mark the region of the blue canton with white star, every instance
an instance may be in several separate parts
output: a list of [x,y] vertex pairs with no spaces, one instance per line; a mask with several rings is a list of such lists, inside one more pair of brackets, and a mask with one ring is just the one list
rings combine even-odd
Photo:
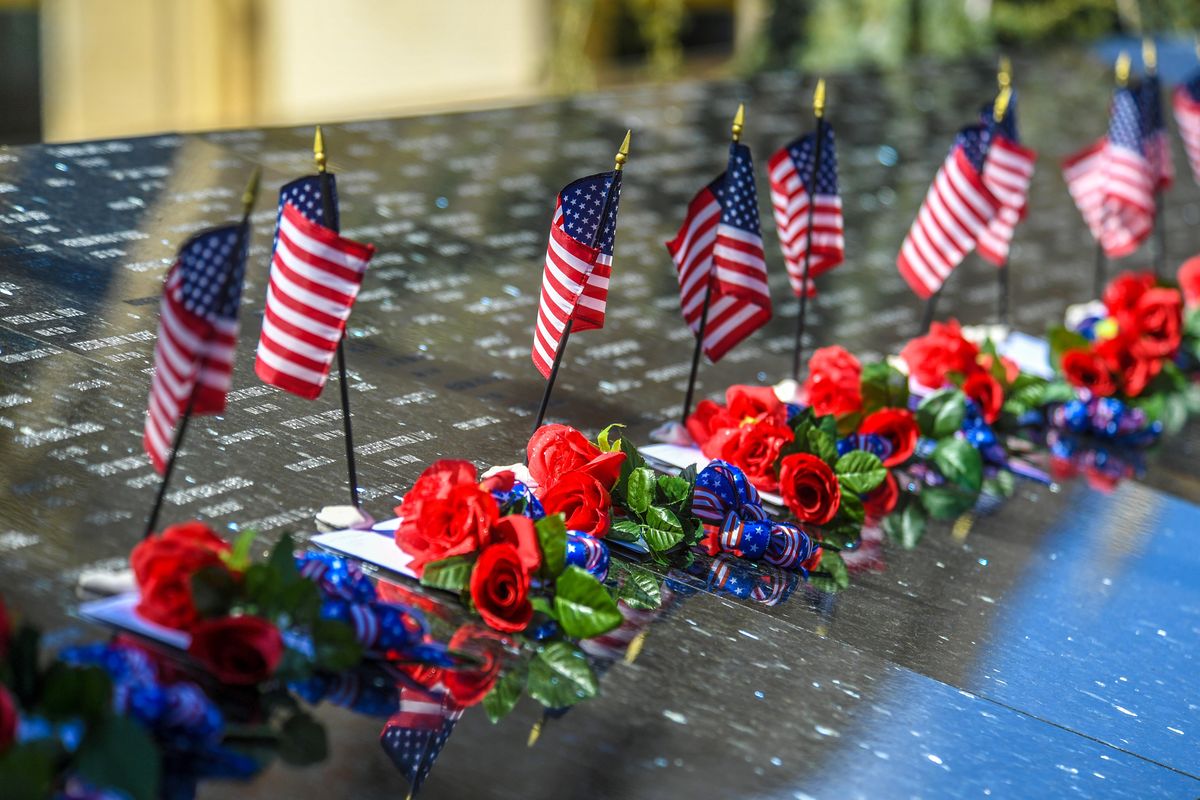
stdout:
[[1146,136],[1162,131],[1165,127],[1161,103],[1159,78],[1155,75],[1144,78],[1138,89],[1139,102],[1141,114],[1142,134]]
[[[620,191],[621,187],[619,171],[611,171],[582,178],[571,183],[559,194],[563,214],[562,225],[565,232],[575,240],[588,247],[595,247],[610,257],[613,253]],[[597,234],[601,213],[605,214],[603,229]],[[611,187],[611,197],[605,210],[606,199]]]
[[1183,85],[1190,98],[1194,101],[1200,102],[1200,71],[1196,71]]
[[836,149],[833,128],[827,124],[822,124],[821,161],[819,170],[816,176],[815,187],[809,185],[812,179],[813,163],[815,159],[815,133],[808,134],[794,141],[788,148],[789,155],[805,187],[809,194],[834,195],[838,193]]
[[235,321],[242,292],[248,241],[248,236],[243,236],[241,252],[236,254],[241,224],[234,224],[199,233],[183,245],[179,254],[178,263],[182,278],[180,289],[181,302],[188,311],[210,322],[220,319]]
[[991,135],[989,129],[983,125],[973,125],[962,129],[956,136],[955,147],[960,147],[970,162],[977,171],[982,170],[983,163],[991,140]]
[[993,117],[995,106],[992,102],[982,107],[980,117],[983,125],[992,129],[996,135],[1000,136],[1015,144],[1020,142],[1018,133],[1017,114],[1017,93],[1015,89],[1011,93],[1007,108],[999,124],[995,123]]
[[736,142],[731,144],[728,166],[722,177],[710,185],[722,208],[721,223],[733,226],[756,235],[760,235],[760,228],[757,197],[753,172],[753,166],[749,147]]
[[[316,224],[325,226],[322,203],[321,180],[320,175],[309,175],[293,181],[281,187],[274,242],[272,252],[278,244],[279,224],[285,204],[290,202],[310,221]],[[332,225],[328,227],[335,231],[340,230],[337,193],[336,188],[336,175],[327,174],[332,198]]]
[[380,738],[382,747],[409,782],[414,792],[419,789],[427,777],[454,728],[454,721],[447,721],[440,729],[434,730],[416,729],[388,726]]
[[1121,87],[1114,92],[1109,129],[1109,140],[1111,144],[1144,154],[1139,104],[1132,88]]

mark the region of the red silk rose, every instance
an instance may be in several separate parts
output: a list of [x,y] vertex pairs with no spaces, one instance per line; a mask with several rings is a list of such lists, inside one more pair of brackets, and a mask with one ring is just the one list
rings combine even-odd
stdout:
[[1104,397],[1111,396],[1117,388],[1108,367],[1102,358],[1089,349],[1074,349],[1065,352],[1062,357],[1062,371],[1068,382],[1074,386],[1087,389],[1097,396]]
[[1122,390],[1128,397],[1137,397],[1142,393],[1149,382],[1161,369],[1162,363],[1161,359],[1145,358],[1135,352],[1132,336],[1121,334],[1113,338],[1099,342],[1094,346],[1094,353],[1101,358],[1111,373],[1117,377]]
[[619,477],[621,467],[625,459],[624,453],[616,452],[604,453],[577,430],[569,426],[558,424],[548,424],[538,429],[529,440],[527,447],[527,456],[529,472],[542,491],[547,491],[568,472],[583,471],[589,473],[607,489],[611,489]]
[[230,551],[230,546],[206,525],[199,522],[190,522],[169,527],[160,534],[144,540],[134,547],[130,557],[130,564],[140,591],[137,613],[146,619],[173,629],[188,630],[200,619],[192,599],[191,578],[200,570],[210,567],[225,568],[221,556]]
[[490,493],[495,491],[504,492],[508,492],[512,490],[516,480],[515,473],[511,470],[503,470],[481,480],[479,484],[479,488]]
[[780,483],[782,497],[787,507],[799,521],[822,525],[833,519],[840,505],[841,492],[837,477],[829,466],[819,458],[810,454],[801,453],[785,456],[781,462]]
[[1112,280],[1105,288],[1103,295],[1103,301],[1110,315],[1119,318],[1135,312],[1137,304],[1142,294],[1154,285],[1154,277],[1151,273],[1124,272]]
[[231,685],[252,685],[264,681],[273,675],[282,658],[284,646],[279,630],[271,623],[259,617],[245,615],[200,621],[194,628],[188,652],[218,680]]
[[[1133,312],[1137,321],[1137,329],[1140,334],[1132,346],[1137,355],[1148,358],[1170,358],[1176,353],[1182,339],[1182,299],[1179,291],[1163,288],[1150,288],[1140,296]],[[1124,320],[1118,320],[1122,325]]]
[[896,479],[890,470],[881,484],[862,498],[865,512],[867,518],[877,522],[892,512],[898,503],[899,489]]
[[1185,305],[1190,308],[1200,305],[1200,255],[1190,258],[1182,264],[1177,274],[1177,278],[1181,289]]
[[753,485],[761,491],[775,491],[779,484],[776,464],[783,446],[794,439],[794,432],[785,426],[762,422],[723,430],[709,440],[703,451],[707,457],[726,461],[742,469]]
[[476,469],[467,461],[440,460],[425,470],[396,510],[402,520],[396,531],[395,540],[398,546],[412,556],[411,567],[419,576],[428,562],[476,552],[499,517],[498,507],[491,495],[476,484]]
[[817,415],[842,415],[859,411],[862,405],[861,388],[861,365],[857,358],[840,346],[831,346],[817,349],[809,360],[809,374],[804,386],[808,403]]
[[586,533],[598,539],[607,535],[610,527],[611,498],[606,488],[592,476],[584,472],[577,471],[565,474],[541,499],[542,505],[547,514],[562,513],[567,529]]
[[11,695],[4,686],[0,684],[0,756],[15,742],[18,720],[16,705]]
[[490,545],[482,551],[471,573],[470,584],[471,597],[484,622],[494,629],[505,632],[515,632],[524,629],[530,621],[533,609],[528,596],[530,583],[529,575],[522,566],[520,555],[512,545],[504,543]]
[[733,425],[766,422],[778,425],[786,424],[787,414],[786,406],[780,401],[771,387],[747,385],[732,385],[726,391],[726,407],[728,417],[733,421]]
[[515,547],[520,556],[523,567],[528,571],[535,571],[541,564],[541,551],[534,522],[529,518],[518,515],[509,515],[499,519],[492,527],[487,536],[485,546],[495,543],[508,543]]
[[902,464],[910,458],[915,451],[919,435],[918,424],[913,414],[906,409],[892,408],[885,408],[868,415],[859,426],[858,433],[866,435],[873,434],[887,439],[891,445],[891,454],[883,461],[883,465],[890,468]]
[[733,419],[727,408],[711,400],[704,399],[698,402],[695,409],[689,416],[686,422],[686,427],[689,434],[698,447],[704,449],[713,436],[722,430],[739,426],[739,421]]
[[942,388],[951,372],[967,376],[980,369],[978,362],[979,347],[963,338],[959,324],[955,319],[945,323],[934,322],[928,334],[911,340],[902,350],[900,355],[907,365],[910,373],[920,384],[932,389]]
[[449,641],[449,647],[452,651],[464,653],[480,660],[480,665],[469,669],[445,670],[443,677],[444,685],[458,706],[464,708],[478,704],[494,686],[500,674],[507,638],[485,627],[467,622],[456,631]]
[[989,424],[994,423],[999,417],[1004,401],[1004,393],[1000,384],[990,373],[981,371],[973,374],[964,381],[962,388],[963,393],[976,403],[985,421]]

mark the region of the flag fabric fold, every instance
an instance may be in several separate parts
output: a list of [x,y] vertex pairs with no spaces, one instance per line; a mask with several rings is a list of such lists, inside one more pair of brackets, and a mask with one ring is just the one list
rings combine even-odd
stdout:
[[1200,71],[1186,82],[1176,87],[1172,96],[1172,103],[1175,117],[1195,182],[1200,183]]
[[[309,400],[319,396],[326,382],[333,359],[374,248],[340,236],[337,231],[322,224],[321,179],[314,174],[285,185],[281,191],[267,297],[254,371],[264,382]],[[336,219],[336,195],[331,199]],[[333,177],[328,177],[333,192]]]
[[601,328],[604,324],[615,237],[620,191],[621,171],[614,170],[579,179],[566,186],[558,195],[545,258],[538,313],[535,326],[532,351],[532,361],[544,378],[548,378],[568,319],[572,321],[572,333]]
[[1131,254],[1149,237],[1153,229],[1155,210],[1154,192],[1158,176],[1147,156],[1139,102],[1134,89],[1122,86],[1115,92],[1111,112],[1104,169],[1104,211],[1102,223],[1101,243],[1108,257],[1118,258]]
[[976,248],[982,258],[999,267],[1007,262],[1012,238],[1017,224],[1026,216],[1029,188],[1037,155],[1035,151],[1020,144],[1017,123],[1017,99],[1015,91],[1009,101],[1003,117],[998,123],[993,119],[995,104],[990,104],[983,109],[983,124],[992,132],[981,172],[983,182],[1001,204],[996,214],[979,235]]
[[238,331],[238,310],[243,284],[248,243],[246,227],[239,223],[200,232],[185,242],[167,276],[160,311],[159,329],[154,351],[154,369],[142,443],[157,473],[163,474],[172,450],[175,427],[190,405],[192,414],[218,414],[224,411],[230,385]]
[[[804,290],[811,296],[815,294],[813,279],[844,262],[844,226],[842,202],[839,194],[835,138],[832,126],[822,122],[818,127],[821,137],[821,162],[814,181],[813,169],[816,158],[817,132],[806,134],[777,151],[767,163],[775,222],[792,290],[798,297]],[[803,282],[805,253],[808,237],[810,206],[812,217],[812,235],[808,263],[809,284],[805,287]]]
[[711,361],[715,362],[771,318],[771,308],[751,155],[748,147],[732,142],[727,170],[702,189],[689,204],[686,216],[675,238],[665,244],[676,266],[683,316],[690,329],[698,336],[706,289],[711,285],[709,305],[702,348]]
[[1170,142],[1162,107],[1160,83],[1157,75],[1146,75],[1137,90],[1143,145],[1156,192],[1170,188],[1174,179],[1174,167]]

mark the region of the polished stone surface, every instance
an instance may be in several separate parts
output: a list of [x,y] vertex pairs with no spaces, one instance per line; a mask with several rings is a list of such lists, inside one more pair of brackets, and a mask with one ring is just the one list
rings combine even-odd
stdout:
[[[1052,488],[1019,482],[1017,496],[994,511],[932,528],[917,549],[866,545],[851,589],[834,597],[802,585],[787,603],[771,607],[680,591],[675,606],[651,626],[638,660],[608,667],[599,698],[549,722],[532,749],[525,736],[541,711],[528,701],[496,728],[475,708],[459,722],[421,796],[714,797],[979,796],[1198,796],[1200,710],[1191,691],[1200,608],[1195,572],[1200,521],[1195,425],[1153,454],[1145,477],[1106,494],[1078,480]],[[383,518],[427,463],[444,455],[505,464],[518,459],[542,385],[528,358],[546,229],[557,189],[580,174],[606,169],[627,126],[635,135],[624,187],[607,326],[572,338],[550,416],[589,430],[623,420],[637,437],[678,411],[692,348],[679,318],[673,270],[665,250],[690,196],[722,167],[729,119],[740,98],[748,104],[747,139],[756,156],[777,319],[701,376],[701,391],[781,377],[789,367],[795,317],[767,209],[763,167],[772,150],[798,134],[812,80],[773,74],[748,83],[690,83],[631,89],[523,108],[329,126],[325,134],[341,192],[344,232],[379,247],[351,321],[349,358],[359,470],[370,511]],[[140,445],[161,281],[180,241],[193,230],[235,216],[242,186],[255,164],[267,171],[254,227],[235,386],[226,415],[195,420],[163,515],[167,522],[200,516],[221,525],[308,531],[315,508],[346,499],[336,386],[311,403],[259,384],[252,370],[278,185],[310,168],[311,128],[0,149],[0,473],[9,489],[0,506],[0,587],[59,644],[99,634],[69,616],[79,570],[119,563],[140,534],[157,482]],[[992,90],[990,65],[927,63],[900,74],[831,76],[830,116],[837,129],[847,224],[848,264],[820,281],[821,296],[812,309],[811,346],[837,342],[865,355],[891,351],[916,330],[920,307],[893,270],[896,250],[951,137]],[[1036,334],[1091,292],[1092,246],[1057,171],[1057,159],[1100,134],[1105,124],[1104,67],[1080,54],[1017,59],[1023,134],[1041,154],[1030,208],[1013,250],[1013,312],[1018,327]],[[324,708],[333,735],[334,759],[310,771],[275,769],[249,787],[212,784],[205,796],[302,796],[319,785],[371,797],[403,797],[404,783],[378,745],[380,722]],[[970,322],[989,322],[994,306],[993,269],[970,257],[951,280],[940,308]],[[1177,260],[1200,249],[1200,195],[1176,151],[1180,180],[1167,198],[1168,243]],[[672,574],[677,587],[703,588],[703,579]]]

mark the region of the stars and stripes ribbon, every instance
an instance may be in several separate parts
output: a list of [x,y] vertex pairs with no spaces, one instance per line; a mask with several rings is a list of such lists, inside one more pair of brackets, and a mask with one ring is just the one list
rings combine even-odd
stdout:
[[[336,230],[336,194],[330,199],[335,212],[333,229],[322,224],[321,177],[314,174],[289,183],[281,190],[269,285],[255,367],[256,374],[266,383],[310,400],[318,397],[323,388],[374,247],[341,237]],[[333,175],[328,175],[331,192],[335,192]]]
[[[800,137],[774,154],[767,163],[775,221],[792,291],[798,296],[804,291],[815,295],[814,279],[844,262],[844,227],[842,205],[838,187],[836,150],[834,132],[831,125],[821,122],[816,132]],[[808,251],[808,287],[804,287],[805,256],[808,237],[810,212],[812,216],[811,246]],[[821,135],[820,164],[814,179],[813,168],[817,158],[817,135]]]
[[931,297],[972,249],[1001,206],[1001,202],[985,184],[982,171],[989,138],[986,126],[976,125],[962,130],[930,187],[914,222],[902,246],[897,262],[899,272],[914,292],[923,299]]
[[713,362],[771,319],[771,308],[750,149],[734,141],[726,171],[702,189],[691,201],[684,221],[675,238],[665,244],[676,266],[683,316],[690,329],[698,334],[707,291],[710,295],[702,348]]
[[1144,151],[1148,162],[1156,191],[1161,191],[1170,187],[1174,179],[1174,165],[1168,133],[1162,108],[1161,93],[1159,77],[1154,73],[1144,77],[1137,89]]
[[567,322],[571,321],[572,333],[601,328],[604,324],[615,237],[620,190],[621,171],[614,170],[579,179],[566,186],[558,195],[545,258],[542,284],[532,350],[532,361],[544,378],[548,378]]
[[175,427],[186,412],[216,415],[224,410],[229,389],[238,331],[237,314],[242,290],[249,235],[244,224],[234,224],[199,233],[184,243],[168,274],[160,310],[160,324],[154,352],[154,364],[143,443],[156,471],[163,475],[173,444]]
[[1186,82],[1176,87],[1172,96],[1172,102],[1175,118],[1195,181],[1200,184],[1200,72],[1199,71]]
[[1007,261],[1015,227],[1026,216],[1028,194],[1037,152],[1020,145],[1017,124],[1017,99],[1015,90],[1009,100],[1002,119],[997,123],[993,117],[996,104],[989,104],[983,111],[983,124],[991,130],[992,134],[982,168],[982,181],[1001,204],[996,214],[980,233],[976,243],[980,257],[997,266],[1003,266]]
[[463,713],[464,709],[456,704],[441,681],[428,688],[407,681],[400,686],[400,700],[397,712],[387,721],[380,738],[381,746],[409,783],[413,794],[417,792],[427,777]]

